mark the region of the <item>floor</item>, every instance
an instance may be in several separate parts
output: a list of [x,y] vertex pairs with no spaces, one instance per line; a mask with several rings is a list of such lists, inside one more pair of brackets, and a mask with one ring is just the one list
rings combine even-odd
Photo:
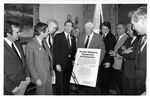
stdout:
[[[86,92],[87,90],[83,88],[76,87],[75,85],[70,85],[70,95],[87,95]],[[25,95],[36,95],[36,91],[35,84],[32,83],[31,82],[27,88],[26,93],[25,91]],[[110,89],[110,95],[116,95],[117,93],[117,91],[115,90]],[[55,85],[53,85],[54,94],[55,96]]]

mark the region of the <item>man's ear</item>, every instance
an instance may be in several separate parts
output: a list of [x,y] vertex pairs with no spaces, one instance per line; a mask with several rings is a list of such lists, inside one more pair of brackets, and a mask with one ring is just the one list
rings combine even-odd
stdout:
[[8,37],[12,36],[8,33],[6,33],[7,37]]

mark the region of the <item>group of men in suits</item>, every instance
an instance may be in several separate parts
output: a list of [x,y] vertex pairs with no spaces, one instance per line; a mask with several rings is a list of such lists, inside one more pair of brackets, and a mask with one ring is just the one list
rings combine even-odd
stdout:
[[[84,94],[100,94],[100,89],[103,94],[108,94],[109,89],[111,84],[108,82],[112,80],[111,77],[112,77],[119,89],[122,94],[121,78],[122,74],[121,71],[123,58],[119,53],[118,55],[118,50],[128,37],[125,33],[125,30],[123,24],[117,24],[118,38],[116,42],[115,36],[111,33],[111,26],[109,22],[104,22],[101,27],[103,34],[102,36],[94,32],[93,33],[94,23],[90,22],[85,23],[85,33],[83,33],[78,37],[77,42],[75,37],[69,34],[72,32],[74,24],[69,20],[64,23],[64,31],[55,35],[54,33],[58,30],[58,23],[56,20],[50,19],[47,24],[39,22],[34,27],[34,37],[27,43],[25,51],[25,56],[21,46],[17,41],[19,37],[20,32],[20,28],[19,24],[11,21],[6,21],[4,28],[4,89],[4,95],[15,95],[24,94],[26,88],[31,81],[36,84],[36,95],[49,95],[53,94],[52,82],[53,70],[55,71],[56,77],[56,83],[55,87],[56,87],[55,93],[58,95],[69,95],[70,85],[69,85],[76,53],[77,48],[86,48],[101,49],[98,74],[97,79],[96,86],[95,88],[87,87],[80,87],[86,90]],[[134,28],[141,36],[140,40],[137,45],[136,60],[136,88],[137,94],[141,94],[146,91],[146,87],[145,83],[146,79],[146,45],[145,38],[146,40],[147,11],[147,7],[141,7],[133,13],[131,20]],[[130,52],[135,51],[129,48]],[[110,70],[113,74],[111,76]]]

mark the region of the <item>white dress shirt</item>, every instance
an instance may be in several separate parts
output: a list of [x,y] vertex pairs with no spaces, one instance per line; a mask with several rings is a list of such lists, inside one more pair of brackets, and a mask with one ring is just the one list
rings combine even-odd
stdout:
[[50,37],[50,42],[52,46],[53,44],[53,39],[51,35],[49,35],[46,39],[46,41],[48,45],[49,49],[51,47],[49,43],[49,39]]
[[[87,47],[88,48],[91,41],[93,37],[93,33],[94,35],[93,31],[89,36],[89,41]],[[84,44],[84,46],[87,40],[88,36],[87,34],[85,38]]]
[[69,33],[64,32],[66,37],[66,40],[68,35],[69,35],[69,39],[70,47],[72,43],[71,42],[71,37]]
[[11,48],[12,48],[12,43],[13,43],[16,50],[20,58],[21,58],[21,55],[18,48],[17,47],[14,42],[11,41],[6,38],[4,38],[4,39]]

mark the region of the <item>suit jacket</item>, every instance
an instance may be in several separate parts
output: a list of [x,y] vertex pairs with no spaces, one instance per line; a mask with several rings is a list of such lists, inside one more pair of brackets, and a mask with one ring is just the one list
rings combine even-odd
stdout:
[[[64,33],[64,32],[60,33],[59,33],[55,35],[54,39],[53,48],[53,52],[54,64],[56,65],[59,64],[60,64],[60,65],[63,71],[66,67],[67,68],[68,61],[69,62],[73,62],[71,61],[75,59],[76,49],[76,41],[74,36],[70,35],[71,37],[71,46],[72,47],[68,48],[68,45],[66,37]],[[54,65],[54,69],[56,69],[56,68]]]
[[139,49],[141,43],[142,37],[141,37],[137,46],[136,59],[136,80],[137,90],[137,94],[141,94],[146,91],[146,83],[145,85],[146,81],[146,75],[147,69],[146,71],[147,65],[147,43],[145,46],[142,51],[140,51],[140,47]]
[[138,41],[138,37],[134,40],[132,44],[131,45],[132,38],[130,37],[128,37],[122,46],[125,46],[127,48],[134,47],[132,48],[133,50],[134,51],[128,54],[123,54],[123,52],[122,54],[123,50],[121,46],[118,50],[118,54],[122,56],[123,56],[124,62],[123,70],[124,74],[127,78],[134,79],[135,79],[135,68],[136,62],[135,64],[137,46],[139,39]]
[[[31,76],[33,80],[34,81],[35,81],[39,79],[41,80],[42,84],[42,85],[46,83],[47,79],[51,79],[51,75],[50,77],[48,77],[48,73],[51,73],[52,71],[52,57],[49,50],[48,46],[46,42],[46,40],[44,40],[44,43],[45,49],[41,46],[35,36],[26,46],[26,59],[29,70],[30,70]],[[45,50],[46,48],[46,52]]]
[[19,42],[15,42],[15,44],[19,51],[21,55],[21,59],[16,55],[13,49],[9,46],[5,40],[4,41],[4,94],[14,94],[11,92],[14,88],[19,86],[20,82],[25,80],[25,77],[30,77],[30,74],[28,69],[26,65],[26,63],[24,55],[23,50],[20,43]]
[[105,49],[106,51],[103,61],[103,63],[109,62],[111,65],[113,64],[114,60],[113,56],[110,56],[109,53],[110,50],[114,50],[115,45],[116,43],[116,39],[114,35],[110,32],[104,37],[104,39],[103,40],[105,45]]
[[[88,48],[99,49],[101,49],[101,53],[99,65],[100,65],[102,60],[103,60],[105,53],[105,46],[102,38],[100,34],[94,33],[93,36],[93,38],[92,38]],[[77,48],[84,48],[84,44],[86,36],[86,34],[84,33],[80,35],[77,41]]]
[[[122,56],[121,56],[118,54],[116,55],[118,56],[114,57],[114,61],[113,68],[119,70],[121,70],[122,64]],[[122,37],[118,40],[114,48],[114,52],[117,52],[118,53],[118,50],[126,40],[128,36],[128,35],[124,33]]]

